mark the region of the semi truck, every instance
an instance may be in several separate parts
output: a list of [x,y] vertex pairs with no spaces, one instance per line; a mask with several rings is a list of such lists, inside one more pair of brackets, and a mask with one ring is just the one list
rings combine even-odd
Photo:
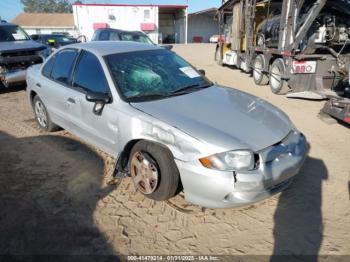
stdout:
[[271,90],[274,94],[285,95],[290,98],[300,98],[316,100],[330,99],[322,111],[340,120],[350,123],[350,80],[349,76],[350,58],[350,1],[346,0],[225,0],[218,11],[220,30],[224,37],[216,46],[215,59],[220,65],[226,65],[238,68],[245,72],[252,74],[255,84],[260,85],[269,85]]

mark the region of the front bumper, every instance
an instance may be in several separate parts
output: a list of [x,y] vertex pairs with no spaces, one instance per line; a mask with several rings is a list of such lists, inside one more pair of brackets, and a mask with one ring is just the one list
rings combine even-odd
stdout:
[[2,83],[6,86],[8,87],[9,86],[18,84],[23,83],[26,81],[26,70],[24,69],[19,69],[21,70],[16,70],[7,72],[3,74],[0,74],[0,78]]
[[305,137],[298,132],[292,131],[287,137],[278,144],[257,152],[259,156],[260,163],[258,169],[252,171],[242,172],[226,172],[213,170],[203,167],[198,160],[191,162],[183,162],[176,159],[176,163],[179,169],[186,200],[192,203],[209,208],[223,208],[238,207],[251,204],[269,197],[280,192],[289,186],[293,178],[299,171],[306,157],[308,149]]

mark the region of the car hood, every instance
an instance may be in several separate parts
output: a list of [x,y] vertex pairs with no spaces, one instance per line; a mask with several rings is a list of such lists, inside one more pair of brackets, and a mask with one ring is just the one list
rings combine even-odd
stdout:
[[39,43],[32,40],[27,40],[23,41],[12,41],[0,42],[0,53],[9,53],[23,51],[37,51],[42,50],[46,48],[45,46]]
[[257,151],[272,145],[282,140],[292,130],[292,125],[288,117],[283,112],[267,102],[261,99],[235,89],[217,86],[214,86],[192,93],[154,101],[135,103],[131,103],[132,106],[194,137],[205,142],[228,150],[239,149],[249,149]]

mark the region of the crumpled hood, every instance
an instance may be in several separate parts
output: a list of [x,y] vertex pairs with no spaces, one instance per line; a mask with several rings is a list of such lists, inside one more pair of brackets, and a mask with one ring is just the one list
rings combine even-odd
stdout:
[[29,51],[33,50],[37,51],[38,50],[42,50],[46,48],[45,46],[39,43],[32,40],[26,40],[22,41],[14,41],[4,42],[0,42],[0,53],[10,53],[18,51]]
[[249,149],[257,151],[272,145],[282,140],[292,130],[292,125],[288,117],[281,111],[269,103],[261,99],[235,89],[216,86],[212,87],[188,94],[155,101],[136,103],[130,104],[134,107],[198,139],[228,150],[239,149]]

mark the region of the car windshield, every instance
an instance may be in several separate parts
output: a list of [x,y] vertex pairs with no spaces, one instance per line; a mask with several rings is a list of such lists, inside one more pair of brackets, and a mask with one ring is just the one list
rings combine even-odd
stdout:
[[188,63],[170,50],[152,50],[115,54],[106,56],[105,58],[113,78],[123,97],[128,101],[134,102],[157,99],[177,95],[185,94],[189,92],[193,92],[212,85],[210,81],[203,76]]
[[20,41],[26,40],[30,40],[30,38],[19,26],[13,25],[7,25],[5,26],[0,26],[0,42]]
[[64,35],[50,35],[46,37],[48,42],[50,42],[51,39],[51,42],[65,43],[66,42],[72,42],[73,40],[69,38]]
[[120,34],[122,41],[131,41],[145,43],[154,45],[152,44],[154,44],[148,36],[146,35],[135,33],[128,32],[124,32]]

